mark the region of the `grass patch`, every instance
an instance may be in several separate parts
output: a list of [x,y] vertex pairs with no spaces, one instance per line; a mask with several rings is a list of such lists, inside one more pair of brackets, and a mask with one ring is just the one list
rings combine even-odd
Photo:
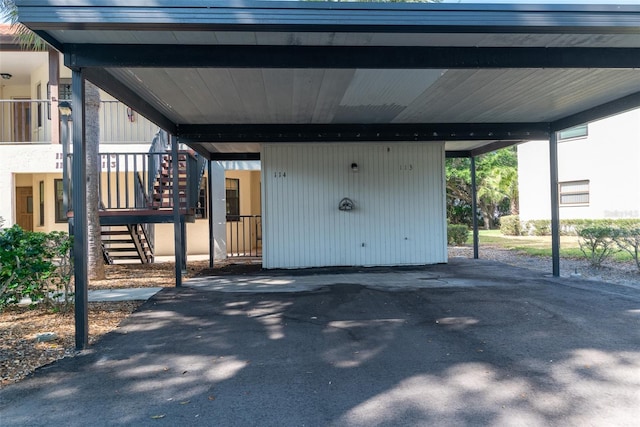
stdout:
[[[481,247],[485,245],[499,247],[499,248],[521,252],[531,256],[548,257],[552,257],[551,248],[551,236],[505,236],[498,230],[479,230],[479,243]],[[560,236],[560,257],[565,258],[581,259],[585,257],[579,247],[579,238],[576,236]],[[626,262],[633,259],[627,252],[618,252],[613,255],[611,259],[618,262]],[[469,245],[473,244],[473,237],[472,233],[467,241]]]

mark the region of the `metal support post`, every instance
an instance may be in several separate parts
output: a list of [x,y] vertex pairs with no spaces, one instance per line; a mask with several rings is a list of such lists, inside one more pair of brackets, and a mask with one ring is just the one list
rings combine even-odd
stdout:
[[558,170],[557,132],[553,131],[550,135],[549,154],[550,152],[550,171],[551,217],[552,252],[552,264],[553,276],[558,277],[560,276],[560,242],[559,231],[560,227],[559,220],[560,215],[559,208]]
[[[69,198],[70,190],[70,184],[69,180],[70,166],[69,160],[70,152],[70,141],[69,122],[72,112],[71,106],[68,101],[64,101],[59,104],[59,113],[62,124],[61,128],[62,156],[63,196],[63,211],[66,216],[71,209],[72,209]],[[69,223],[69,234],[73,236],[73,229],[70,220]]]
[[181,215],[181,222],[180,226],[181,234],[181,245],[182,259],[181,270],[183,275],[186,275],[187,271],[187,241],[186,224],[185,217]]
[[74,160],[72,166],[72,173],[73,191],[72,195],[74,231],[73,247],[75,293],[75,335],[76,349],[81,350],[86,348],[88,344],[88,269],[87,261],[88,247],[87,209],[86,198],[86,185],[87,179],[85,154],[86,150],[85,127],[85,83],[82,70],[74,69],[72,73],[72,102],[74,106],[73,131],[73,146]]
[[473,236],[473,258],[478,260],[479,256],[479,237],[478,226],[477,203],[477,195],[476,176],[476,172],[475,157],[471,155],[470,159],[471,177],[471,186],[472,208],[473,216],[472,214]]
[[208,159],[208,176],[207,187],[208,215],[209,237],[209,268],[213,268],[214,266],[215,247],[214,242],[213,228],[214,224],[213,219],[213,200],[212,196],[213,178],[213,161]]
[[172,188],[174,235],[175,276],[176,282],[176,287],[182,287],[183,246],[183,241],[180,206],[179,187],[179,169],[178,146],[177,136],[171,134],[170,139],[171,144],[172,172]]

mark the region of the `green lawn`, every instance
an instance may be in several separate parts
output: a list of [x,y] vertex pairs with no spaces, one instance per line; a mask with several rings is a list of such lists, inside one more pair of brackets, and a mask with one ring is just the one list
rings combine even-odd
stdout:
[[[551,256],[551,236],[505,236],[498,230],[479,230],[479,243],[481,248],[484,245],[494,246],[506,249],[514,250],[535,256]],[[560,256],[564,258],[584,258],[584,255],[580,249],[577,236],[560,236]],[[612,258],[617,261],[628,261],[632,259],[628,253],[624,252],[618,252]],[[472,246],[472,232],[467,242]]]

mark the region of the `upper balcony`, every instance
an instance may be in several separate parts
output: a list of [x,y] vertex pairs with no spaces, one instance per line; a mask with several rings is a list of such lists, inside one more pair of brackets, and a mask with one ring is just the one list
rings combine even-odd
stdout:
[[[14,99],[10,100],[0,100],[0,144],[43,144],[60,143],[59,133],[60,125],[51,120],[58,115],[51,115],[51,104],[49,100]],[[117,101],[102,100],[99,113],[100,127],[100,144],[150,144],[158,130],[158,126],[154,124],[127,106]]]

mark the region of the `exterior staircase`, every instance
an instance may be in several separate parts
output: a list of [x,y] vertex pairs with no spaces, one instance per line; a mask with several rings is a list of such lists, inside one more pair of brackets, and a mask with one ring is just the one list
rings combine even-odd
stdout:
[[[115,204],[111,199],[121,196],[108,194],[105,199],[113,202],[100,212],[102,230],[103,251],[105,262],[109,264],[137,261],[150,264],[154,259],[154,223],[173,223],[173,199],[174,191],[178,192],[181,220],[185,222],[195,222],[195,215],[202,177],[206,169],[206,160],[190,151],[180,150],[178,154],[178,188],[174,189],[173,180],[174,164],[165,133],[159,132],[156,136],[148,153],[122,154],[131,156],[146,157],[145,167],[123,172],[121,165],[115,167],[116,173],[113,178],[107,177],[108,181],[118,180],[122,176],[130,176],[133,171],[135,193],[134,202],[118,200]],[[125,177],[125,182],[120,184],[111,184],[112,188],[129,188]],[[138,165],[138,161],[134,160],[124,163]]]
[[103,226],[101,234],[105,263],[112,264],[121,262],[140,261],[143,263],[152,263],[154,259],[154,254],[153,247],[146,235],[145,227],[141,224],[129,224],[127,225]]
[[[149,205],[152,209],[156,209],[173,206],[173,162],[170,154],[166,154],[162,158],[160,170],[153,186],[153,190],[149,201]],[[188,207],[187,192],[188,180],[187,159],[188,153],[181,151],[178,155],[178,182],[179,204],[181,211],[185,211]]]

